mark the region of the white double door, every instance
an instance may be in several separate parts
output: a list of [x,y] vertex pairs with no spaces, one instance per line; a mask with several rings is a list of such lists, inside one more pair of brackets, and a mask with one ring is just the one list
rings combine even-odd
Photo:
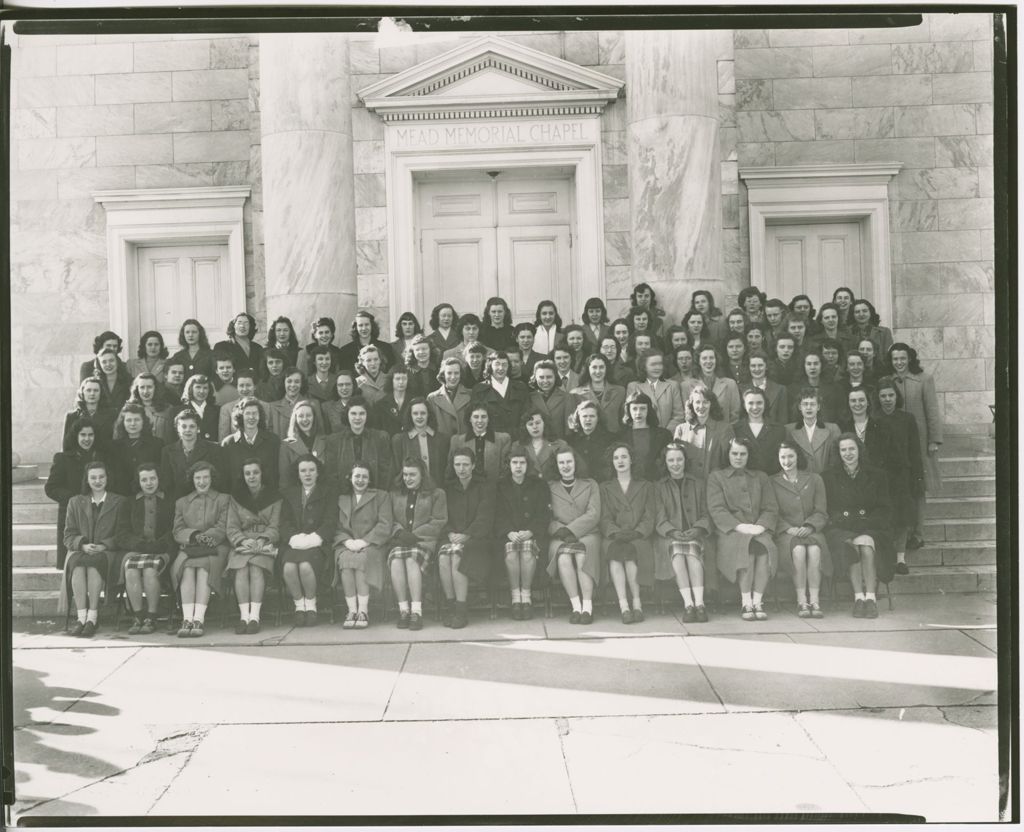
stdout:
[[539,301],[553,299],[567,322],[573,315],[572,276],[572,181],[567,177],[515,177],[502,174],[493,178],[482,172],[460,178],[417,182],[420,265],[421,313],[426,316],[437,303],[450,302],[459,313],[481,313],[488,297],[500,296],[506,299],[516,320],[533,320]]
[[864,230],[859,222],[835,222],[829,223],[767,225],[766,231],[766,285],[763,289],[769,297],[778,297],[787,302],[795,295],[807,294],[817,306],[832,299],[833,292],[840,286],[849,287],[857,298],[864,296],[865,282]]

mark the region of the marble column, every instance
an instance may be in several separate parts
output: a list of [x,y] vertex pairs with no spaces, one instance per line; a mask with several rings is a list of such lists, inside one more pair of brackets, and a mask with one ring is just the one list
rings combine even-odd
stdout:
[[739,290],[723,285],[722,252],[722,196],[719,132],[717,56],[721,39],[713,33],[694,31],[631,31],[626,33],[626,84],[630,194],[632,225],[632,274],[634,283],[651,283],[664,307],[680,314],[688,308],[690,293],[701,288],[710,290],[719,303],[725,295]]
[[351,105],[348,42],[346,34],[269,34],[260,36],[260,94],[267,323],[282,314],[290,317],[304,343],[314,317],[327,315],[337,320],[340,342],[344,344],[357,301]]

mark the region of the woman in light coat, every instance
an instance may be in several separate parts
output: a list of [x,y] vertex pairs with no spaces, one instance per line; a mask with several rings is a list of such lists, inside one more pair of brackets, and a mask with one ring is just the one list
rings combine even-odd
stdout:
[[469,429],[468,420],[468,412],[471,402],[471,392],[462,385],[462,365],[458,358],[445,358],[442,362],[438,377],[441,387],[427,394],[427,402],[439,432],[452,436],[465,433]]
[[837,443],[841,432],[836,424],[824,421],[820,416],[821,402],[818,388],[806,387],[799,392],[799,399],[797,403],[801,417],[800,421],[787,425],[788,435],[799,447],[807,459],[807,470],[821,475],[838,461]]

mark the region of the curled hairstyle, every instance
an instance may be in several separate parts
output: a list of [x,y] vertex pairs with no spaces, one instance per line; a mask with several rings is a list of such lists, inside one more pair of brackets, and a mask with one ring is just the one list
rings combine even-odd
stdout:
[[637,463],[635,450],[630,444],[621,440],[613,442],[607,447],[602,455],[602,464],[606,473],[610,473],[614,478],[615,474],[615,470],[613,462],[615,452],[620,449],[625,449],[629,452],[630,460],[630,473],[632,479],[644,479],[643,475],[642,466]]
[[380,362],[378,370],[378,374],[387,372],[387,362],[382,352],[376,345],[372,343],[362,347],[359,351],[355,366],[356,371],[363,375],[368,375],[365,363],[367,356],[375,353],[378,357]]
[[395,489],[400,490],[404,488],[404,481],[403,474],[405,468],[414,468],[418,470],[420,474],[420,485],[419,489],[425,491],[433,490],[434,486],[423,460],[417,456],[410,455],[405,457],[402,462],[394,481]]
[[[534,325],[538,327],[542,325],[541,320],[541,311],[544,307],[549,306],[554,310],[554,324],[557,329],[562,329],[563,323],[556,305],[551,299],[540,301],[536,310]],[[505,323],[509,323],[508,318]]]
[[818,311],[815,320],[824,327],[823,319],[823,315],[825,312],[830,310],[835,312],[837,317],[837,329],[842,323],[842,316],[837,306],[830,301],[822,304]]
[[159,331],[151,330],[146,332],[140,337],[137,352],[137,358],[144,359],[147,357],[146,344],[149,339],[154,337],[158,339],[160,346],[158,357],[166,360],[169,355],[163,336]]
[[211,483],[210,488],[214,490],[219,474],[217,469],[212,463],[207,460],[200,460],[190,465],[186,472],[186,480],[191,485],[194,491],[194,474],[204,471],[210,471]]
[[454,366],[459,368],[460,376],[459,384],[461,387],[462,381],[462,364],[458,358],[452,357],[442,359],[436,379],[442,386],[445,385],[445,372],[448,367]]
[[404,338],[402,327],[403,322],[411,322],[414,326],[414,336],[423,333],[423,328],[415,314],[407,310],[400,315],[396,323],[395,330],[395,338],[399,340]]
[[594,410],[597,414],[599,418],[594,431],[600,430],[601,426],[600,417],[600,409],[594,401],[588,399],[584,399],[578,403],[567,419],[569,428],[572,432],[582,434],[582,428],[579,416],[585,410]]
[[557,448],[551,458],[546,479],[553,481],[561,480],[561,477],[557,462],[558,457],[564,454],[571,454],[574,464],[574,478],[578,479],[585,478],[587,473],[585,461],[581,458],[576,450],[571,445],[565,445]]
[[[649,292],[651,297],[650,303],[649,307],[643,307],[652,310],[658,310],[657,296],[652,286],[644,281],[635,285],[630,295],[629,299],[631,307],[640,307],[638,300],[638,295],[642,292]],[[653,324],[653,320],[650,322]]]
[[699,420],[692,404],[694,396],[699,395],[709,402],[709,412],[708,419],[715,421],[722,421],[725,417],[717,397],[712,390],[703,384],[698,384],[692,388],[684,405],[687,421],[692,425],[697,424]]
[[179,329],[178,342],[183,351],[189,348],[184,336],[185,328],[190,325],[197,327],[199,335],[198,340],[199,347],[204,350],[209,351],[210,345],[205,328],[199,321],[193,318],[189,318],[184,321]]
[[[842,432],[836,441],[836,448],[838,448],[844,440],[851,440],[856,444],[858,451],[858,466],[866,465],[866,448],[864,444],[855,432]],[[841,467],[844,463],[840,457],[837,465]]]
[[796,311],[795,307],[798,301],[806,300],[810,307],[807,313],[809,318],[815,318],[816,314],[813,302],[809,296],[805,294],[798,294],[792,298],[788,306],[789,312],[794,312]]
[[406,433],[414,428],[412,420],[412,411],[415,406],[422,405],[426,409],[427,415],[427,426],[434,430],[437,428],[435,415],[424,397],[414,397],[408,402],[408,406],[403,416],[402,427]]
[[[496,361],[504,360],[510,366],[508,355],[505,351],[497,350],[499,351],[492,351],[487,354],[483,370],[482,381],[489,381],[492,376],[492,364]],[[508,377],[506,372],[506,378]]]
[[317,477],[316,482],[319,483],[324,471],[324,462],[311,453],[301,454],[294,462],[292,467],[293,481],[298,483],[300,488],[302,487],[299,478],[299,466],[305,462],[313,462],[317,472]]
[[87,428],[93,429],[94,437],[92,449],[96,450],[101,440],[95,422],[88,416],[78,416],[72,420],[67,431],[62,439],[62,450],[66,453],[72,453],[81,450],[78,440],[78,436],[82,429]]
[[[852,318],[853,313],[857,306],[864,305],[868,308],[870,314],[868,326],[875,327],[879,326],[880,322],[880,318],[874,306],[869,300],[862,298],[854,300],[850,307],[851,311],[850,313]],[[852,323],[856,324],[855,318]]]
[[190,408],[187,407],[175,415],[174,420],[175,431],[178,433],[181,425],[184,421],[192,421],[198,427],[200,423],[200,418],[196,412]]
[[903,342],[896,342],[890,346],[887,352],[887,373],[890,375],[895,375],[892,363],[892,354],[896,351],[906,351],[908,358],[908,369],[911,374],[916,375],[923,373],[923,369],[920,363],[916,349]]
[[491,324],[489,312],[492,306],[499,305],[504,309],[503,327],[511,326],[512,320],[512,312],[505,299],[498,296],[487,299],[481,318],[489,328]]
[[[305,398],[303,398],[295,402],[289,417],[288,426],[286,433],[286,439],[292,440],[299,437],[301,429],[298,425],[297,416],[298,410],[302,407],[308,407],[312,413],[313,424],[308,436],[312,438],[319,436],[322,432],[321,417],[319,409],[315,407],[313,401]],[[355,401],[354,397],[350,402],[351,406],[351,401]],[[347,418],[347,407],[346,409],[346,420]]]
[[[194,401],[193,392],[195,385],[200,384],[206,384],[210,389],[212,386],[210,380],[205,374],[194,374],[185,381],[182,392],[181,400],[184,405],[189,406]],[[208,391],[207,403],[211,401],[210,395],[212,389]]]
[[613,370],[612,365],[606,357],[598,351],[587,356],[583,364],[580,377],[580,387],[588,387],[591,383],[590,365],[595,361],[601,362],[605,368],[605,384],[610,386]]
[[163,404],[161,393],[161,386],[158,382],[154,374],[147,372],[143,372],[138,374],[133,380],[131,386],[128,401],[137,404],[142,404],[141,397],[139,393],[139,383],[142,381],[151,381],[154,387],[153,404],[158,406]]
[[284,316],[280,316],[274,320],[270,326],[270,335],[268,339],[268,346],[272,346],[277,343],[276,334],[276,328],[278,324],[285,324],[288,329],[288,338],[285,346],[298,349],[300,345],[297,334],[290,318]]
[[246,408],[252,406],[256,407],[258,414],[258,421],[257,430],[262,431],[266,429],[266,416],[260,402],[254,397],[245,397],[238,400],[234,403],[231,413],[231,424],[236,432],[242,432],[244,429],[244,422],[243,413]]
[[655,428],[659,427],[658,415],[651,398],[644,393],[637,390],[627,396],[623,407],[624,413],[622,423],[627,427],[632,427],[633,421],[631,410],[631,405],[645,405],[647,409],[646,423],[649,428]]
[[757,297],[760,301],[760,305],[763,310],[766,299],[765,293],[755,286],[748,286],[741,290],[737,298],[737,305],[745,311],[745,304],[747,299],[751,297]]
[[380,327],[374,315],[366,310],[360,310],[355,315],[350,330],[350,340],[355,343],[359,343],[359,335],[357,325],[358,319],[362,318],[370,321],[370,341],[375,341],[379,338],[380,332]]
[[535,363],[529,384],[532,389],[539,389],[537,385],[537,374],[539,370],[549,370],[554,374],[554,378],[557,384],[558,374],[556,366],[552,360],[544,359]]
[[712,318],[721,316],[722,312],[716,305],[715,300],[711,292],[706,290],[701,289],[693,292],[691,298],[690,311],[696,311],[695,302],[697,297],[702,296],[706,298],[708,302],[708,310],[706,314],[706,318]]
[[583,321],[586,325],[590,323],[588,312],[592,309],[599,309],[601,313],[600,323],[607,324],[609,319],[606,306],[600,298],[592,297],[587,300],[584,306],[583,313]]
[[881,407],[879,395],[883,389],[890,389],[894,391],[896,395],[896,410],[902,410],[904,405],[904,398],[894,377],[889,375],[885,375],[877,379],[875,389],[876,402],[879,412],[881,412]]
[[372,465],[360,459],[354,461],[346,468],[342,482],[342,487],[346,493],[351,493],[355,490],[352,488],[351,479],[352,475],[356,469],[361,469],[366,471],[368,476],[368,489],[375,487]]
[[[93,347],[92,351],[94,355],[98,354],[106,341],[116,340],[117,346],[114,353],[119,353],[123,346],[123,341],[119,335],[112,331],[108,330],[101,333],[93,339]],[[144,335],[142,341],[144,343],[145,337]],[[143,354],[138,357],[144,357]]]
[[452,313],[452,326],[457,329],[456,324],[460,319],[458,314],[454,307],[449,303],[444,302],[437,305],[432,309],[429,319],[429,324],[432,330],[437,331],[440,325],[439,316],[441,311],[445,309],[450,309]]
[[682,322],[682,326],[687,329],[688,335],[690,331],[689,326],[690,320],[696,316],[700,316],[702,320],[702,325],[700,333],[700,338],[702,343],[710,339],[710,331],[708,326],[710,313],[706,314],[700,312],[694,309],[690,309],[683,317]]
[[418,333],[411,339],[410,344],[403,353],[402,357],[406,365],[410,370],[414,370],[418,369],[418,363],[414,353],[414,348],[422,344],[426,344],[429,349],[428,360],[427,358],[428,367],[434,362],[436,355],[436,350],[428,337],[422,333]]
[[476,315],[472,313],[465,313],[459,317],[456,326],[456,330],[462,338],[464,326],[475,325],[478,329],[478,336],[479,334],[479,330],[482,326],[481,319]]
[[778,443],[777,452],[786,449],[794,452],[796,456],[796,466],[798,470],[806,470],[807,466],[807,458],[805,454],[798,444],[787,438]]
[[249,326],[248,338],[252,340],[258,331],[258,325],[255,318],[248,313],[243,311],[233,317],[228,324],[226,328],[226,333],[229,339],[234,340],[236,336],[235,325],[237,318],[244,317],[247,319]]
[[547,418],[541,410],[534,408],[528,408],[523,411],[518,420],[517,425],[518,430],[514,438],[521,442],[524,446],[529,444],[532,440],[526,426],[536,415],[541,418],[543,426],[542,437],[550,441],[550,431],[551,427]]
[[[308,393],[308,380],[306,374],[301,370],[296,367],[292,366],[284,369],[281,374],[282,383],[290,377],[294,375],[299,375],[301,380],[300,382],[299,395],[305,397]],[[282,399],[284,394],[282,392]]]
[[322,327],[326,327],[330,330],[331,336],[331,341],[333,341],[336,334],[336,325],[333,319],[325,316],[315,319],[310,326],[310,335],[311,341],[316,341],[315,333],[318,328]]
[[102,382],[97,376],[89,376],[81,381],[78,388],[75,399],[75,410],[80,413],[86,413],[86,406],[84,396],[84,390],[87,384],[94,384],[98,386],[100,392],[97,401],[97,408],[103,407],[104,401],[104,387]]
[[107,487],[109,490],[109,485],[110,473],[107,464],[101,460],[92,460],[84,466],[81,486],[81,493],[88,496],[91,492],[88,481],[88,475],[91,470],[103,470],[107,477]]
[[148,437],[152,436],[152,425],[144,407],[140,404],[133,402],[126,402],[119,412],[114,426],[113,435],[115,439],[127,438],[127,433],[124,427],[124,416],[127,414],[136,414],[142,417],[142,429],[141,436]]

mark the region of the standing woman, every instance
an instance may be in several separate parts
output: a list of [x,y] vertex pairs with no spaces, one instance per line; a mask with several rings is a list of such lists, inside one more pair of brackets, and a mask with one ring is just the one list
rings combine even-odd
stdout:
[[844,371],[836,381],[843,396],[854,390],[860,390],[866,393],[869,400],[874,400],[874,386],[866,376],[866,370],[863,355],[858,351],[852,349],[844,356]]
[[64,435],[62,451],[55,454],[44,488],[46,496],[58,503],[57,528],[57,569],[64,569],[67,552],[64,541],[64,534],[68,505],[72,498],[82,493],[86,465],[90,463],[104,460],[104,456],[97,441],[95,424],[87,417],[76,418]]
[[[270,430],[283,439],[286,435],[294,409],[299,401],[306,401],[316,414],[318,423],[322,424],[322,414],[319,403],[308,397],[308,387],[305,376],[301,370],[293,367],[284,370],[284,385],[282,397],[269,403],[268,412]],[[340,373],[338,386],[340,387]]]
[[737,304],[743,311],[748,321],[752,323],[760,322],[764,322],[764,306],[767,298],[765,294],[758,288],[754,286],[748,286],[741,290],[737,298]]
[[125,512],[124,523],[117,535],[117,548],[123,552],[118,571],[117,586],[124,586],[133,621],[128,630],[128,635],[148,635],[155,631],[161,587],[160,577],[168,566],[175,547],[172,535],[175,509],[175,502],[161,490],[157,465],[143,462],[136,471],[136,497],[128,502]]
[[740,416],[741,406],[738,386],[735,380],[721,375],[718,369],[719,365],[719,358],[717,349],[709,344],[701,347],[697,353],[698,369],[698,378],[715,396],[722,410],[723,420],[730,424]]
[[654,486],[655,518],[655,579],[665,580],[674,576],[684,604],[684,623],[707,623],[708,617],[704,601],[705,577],[705,556],[714,562],[715,556],[712,522],[707,512],[705,482],[686,471],[686,450],[681,443],[671,442],[664,448],[663,461],[667,476]]
[[839,383],[826,381],[822,375],[824,360],[819,352],[813,350],[807,352],[799,359],[801,371],[787,388],[787,398],[790,408],[789,419],[799,419],[799,400],[804,389],[811,388],[817,391],[821,409],[821,417],[827,422],[837,422],[845,408],[844,391]]
[[854,321],[851,314],[854,295],[851,289],[847,287],[839,287],[834,291],[832,300],[839,312],[839,325],[841,329],[848,330]]
[[[713,295],[708,290],[696,290],[691,296],[690,310],[701,315],[703,323],[707,329],[709,341],[718,343],[725,334],[727,330],[723,312],[716,305]],[[687,321],[684,316],[683,326],[687,328]]]
[[482,324],[479,337],[480,341],[492,350],[508,351],[515,348],[515,339],[513,331],[512,314],[507,302],[502,297],[492,297],[486,302],[484,310],[481,316]]
[[800,448],[807,460],[807,470],[821,475],[837,461],[837,442],[841,432],[835,423],[825,421],[821,416],[821,406],[818,388],[807,387],[800,390],[795,400],[801,418],[786,426],[789,436]]
[[160,452],[160,477],[163,489],[175,500],[195,490],[193,480],[189,472],[197,462],[206,461],[215,472],[221,463],[220,447],[215,443],[202,439],[199,433],[199,419],[193,410],[183,410],[175,416],[175,427],[178,437],[177,441],[162,448]]
[[[297,366],[301,345],[290,318],[283,316],[278,316],[271,325],[265,350],[274,349],[278,350],[285,355],[285,362],[287,366]],[[260,366],[253,368],[258,375],[257,380],[261,379],[264,372],[265,363],[261,361]]]
[[260,632],[260,615],[267,577],[272,575],[278,551],[282,501],[274,485],[275,479],[260,459],[253,457],[243,461],[241,482],[235,487],[229,504],[226,525],[227,538],[232,547],[226,567],[226,573],[233,572],[235,597],[238,604],[240,617],[235,629],[236,634],[254,634]]
[[839,420],[838,425],[842,433],[851,433],[857,436],[864,447],[864,463],[874,467],[883,469],[886,465],[886,461],[892,452],[888,430],[870,411],[871,402],[866,388],[857,388],[849,391],[847,395],[847,406],[846,411]]
[[687,345],[676,349],[673,353],[672,366],[669,380],[675,381],[679,387],[681,399],[685,404],[693,388],[702,383],[693,375],[695,363],[693,349]]
[[[462,364],[457,358],[451,357],[442,361],[437,380],[441,383],[441,387],[427,395],[427,402],[438,430],[451,436],[466,432],[468,428],[468,413],[471,402],[471,394],[462,384]],[[433,472],[438,475],[442,472]]]
[[[703,314],[691,308],[682,319],[682,326],[687,330],[690,344],[695,353],[703,346],[718,343],[713,337],[706,318]],[[721,336],[723,338],[728,331],[723,318]]]
[[559,343],[563,324],[555,303],[549,299],[540,302],[537,308],[534,324],[535,331],[533,350],[548,358],[552,357],[555,346]]
[[875,360],[879,355],[876,349],[873,341],[867,338],[862,338],[856,344],[856,350],[861,356],[863,363],[863,376],[866,384],[873,386],[878,377],[883,374],[881,365],[881,360]]
[[377,346],[371,344],[362,348],[359,352],[355,368],[357,373],[356,382],[360,394],[367,404],[372,406],[376,402],[382,400],[386,395],[387,376],[383,357]]
[[97,374],[96,357],[105,349],[110,349],[114,351],[117,364],[127,369],[119,354],[123,346],[123,341],[117,333],[110,331],[104,331],[93,338],[92,356],[80,365],[80,381]]
[[587,354],[598,352],[603,338],[610,333],[608,325],[609,320],[606,306],[600,298],[592,297],[587,300],[584,307],[582,317],[585,348]]
[[[286,368],[295,366],[286,363],[286,354],[275,348],[268,348],[264,353],[264,363],[260,370],[260,379],[256,386],[256,395],[261,401],[270,402],[279,400],[284,392],[284,376]],[[170,364],[167,370],[170,374]]]
[[747,469],[750,445],[745,439],[733,438],[728,445],[729,468],[713,471],[708,477],[708,510],[717,530],[717,567],[726,580],[739,584],[742,606],[741,618],[746,621],[768,619],[762,603],[764,591],[777,565],[777,550],[772,534],[778,522],[778,507],[774,491],[765,473]]
[[432,330],[428,338],[436,354],[440,355],[457,346],[461,339],[461,333],[456,327],[456,323],[459,319],[459,315],[450,303],[441,303],[433,308],[428,322]]
[[409,371],[405,364],[399,363],[389,372],[385,386],[385,396],[371,406],[371,426],[380,429],[390,437],[397,433],[401,430],[412,397],[408,390]]
[[422,398],[415,398],[410,401],[407,416],[402,426],[402,430],[391,438],[393,469],[400,470],[403,460],[411,456],[422,460],[426,472],[432,479],[441,480],[445,474],[451,437],[447,434],[437,431],[434,419],[426,400]]
[[637,360],[637,368],[642,380],[630,383],[626,390],[627,396],[637,392],[645,394],[652,401],[658,424],[665,427],[670,432],[686,418],[679,386],[675,383],[664,378],[665,371],[664,356],[661,351],[656,349],[641,353]]
[[547,429],[552,439],[563,439],[568,429],[568,417],[573,405],[571,396],[556,385],[557,371],[553,361],[543,360],[535,365],[531,384],[532,392],[527,409],[538,411],[543,414]]
[[600,481],[606,478],[606,459],[608,447],[614,437],[605,428],[601,421],[599,408],[593,401],[585,400],[579,403],[569,419],[570,428],[568,441],[575,451],[581,468],[580,472],[582,476]]
[[498,483],[495,504],[495,536],[500,545],[497,552],[503,556],[511,590],[512,617],[515,621],[533,619],[532,586],[538,560],[542,552],[546,552],[548,524],[551,518],[550,493],[546,482],[539,478],[528,476],[528,460],[525,448],[518,444],[511,447],[508,460],[508,470]]
[[615,337],[610,334],[603,337],[599,346],[599,353],[605,357],[609,365],[609,372],[608,379],[611,383],[624,388],[630,382],[636,379],[635,370],[631,368],[622,360],[619,343]]
[[889,481],[892,504],[893,538],[897,561],[895,567],[896,574],[910,574],[905,560],[908,534],[916,526],[918,513],[918,499],[924,494],[924,477],[917,423],[913,416],[903,409],[902,396],[894,379],[890,375],[878,379],[877,391],[878,407],[877,419],[885,428],[890,438],[890,451],[883,464]]
[[227,485],[225,489],[235,493],[244,481],[244,465],[253,458],[261,462],[261,477],[268,487],[278,482],[281,440],[267,429],[266,416],[259,402],[255,398],[247,397],[241,399],[234,404],[232,415],[232,431],[220,445]]
[[109,473],[109,486],[114,492],[132,498],[138,491],[137,469],[140,464],[160,464],[165,443],[152,435],[152,429],[144,408],[139,404],[128,403],[121,409],[114,430],[114,439],[110,446],[106,457],[110,460]]
[[632,448],[634,469],[639,477],[652,481],[657,477],[663,449],[672,439],[672,433],[659,425],[657,413],[649,397],[640,391],[627,396],[624,408],[624,420],[625,430],[619,437]]
[[393,356],[396,363],[401,363],[407,351],[412,345],[412,341],[415,336],[423,334],[423,328],[414,313],[406,311],[400,316],[395,326],[395,336],[396,340],[389,345]]
[[113,436],[113,427],[117,413],[102,400],[102,384],[98,378],[90,376],[80,382],[73,409],[65,413],[62,436],[66,438],[74,423],[81,418],[88,418],[94,427],[96,443],[102,448],[109,445]]
[[152,373],[142,372],[136,376],[132,383],[131,390],[127,403],[135,404],[141,406],[144,410],[152,430],[152,435],[164,443],[172,442],[175,438],[173,423],[175,410],[165,399],[161,393],[157,379]]
[[277,467],[279,490],[283,493],[286,488],[296,485],[295,473],[297,461],[308,456],[316,457],[323,464],[329,455],[328,438],[342,434],[325,434],[322,423],[310,401],[301,400],[295,404],[285,437],[280,443]]
[[799,618],[824,618],[820,604],[821,574],[832,576],[832,566],[828,548],[823,532],[828,522],[825,486],[820,475],[807,472],[805,459],[797,444],[785,439],[778,448],[778,471],[769,478],[778,504],[778,520],[774,530],[776,544],[780,552],[783,571],[791,572],[796,592]]
[[162,385],[164,381],[165,363],[169,356],[162,334],[154,330],[144,332],[140,339],[137,352],[137,357],[128,361],[128,368],[129,374],[133,379],[141,373],[151,373],[156,377],[158,384]]
[[552,514],[548,530],[550,539],[548,571],[550,578],[558,575],[573,608],[569,620],[571,624],[591,624],[593,617],[593,596],[600,579],[601,538],[599,532],[601,512],[600,489],[595,480],[580,478],[577,473],[577,459],[574,451],[567,447],[556,454],[556,474],[549,484]]
[[466,350],[477,343],[480,335],[481,325],[480,319],[474,313],[464,313],[458,320],[455,328],[460,338],[453,346],[441,353],[442,360],[453,357],[458,358],[460,362],[464,360]]
[[404,361],[408,369],[409,379],[408,387],[411,397],[425,397],[431,392],[438,388],[439,359],[440,352],[432,343],[428,337],[421,334],[413,337],[410,347],[404,355]]
[[184,386],[181,401],[184,409],[193,411],[198,417],[201,438],[215,443],[218,439],[220,407],[211,398],[211,383],[206,375],[196,374],[188,378]]
[[572,398],[578,408],[579,403],[586,401],[593,403],[598,411],[604,431],[610,434],[617,434],[623,428],[621,419],[626,393],[625,388],[611,382],[611,365],[606,357],[599,353],[593,353],[586,361],[580,381],[580,386],[571,391]]
[[343,370],[338,375],[336,379],[336,390],[337,398],[331,401],[320,404],[323,430],[327,433],[336,433],[347,428],[347,408],[355,394],[355,384],[353,371]]
[[68,554],[65,562],[62,601],[67,602],[69,594],[74,600],[78,620],[69,633],[74,636],[92,637],[98,625],[98,612],[101,594],[114,575],[112,568],[115,562],[116,536],[118,531],[123,528],[127,499],[108,491],[108,475],[105,463],[91,460],[84,467],[84,481],[81,493],[69,499],[64,530],[64,545]]
[[385,556],[385,546],[392,536],[394,524],[390,497],[388,492],[375,487],[369,467],[356,460],[342,479],[346,486],[338,497],[338,522],[334,540],[335,565],[341,580],[347,607],[343,629],[366,628],[369,624],[368,614],[370,587],[380,592],[383,586],[383,572]]
[[230,498],[228,494],[221,494],[213,487],[217,473],[211,464],[204,460],[191,465],[187,473],[194,490],[176,501],[173,534],[179,550],[171,571],[172,583],[180,593],[183,615],[182,625],[177,634],[178,638],[201,637],[204,633],[204,621],[211,593],[220,593],[221,581],[230,549],[227,540],[226,524]]
[[298,362],[294,366],[301,370],[307,375],[313,372],[313,349],[319,344],[328,348],[332,356],[332,372],[339,373],[342,369],[353,370],[352,366],[345,367],[341,349],[333,343],[336,333],[336,325],[334,319],[327,317],[320,317],[311,323],[310,332],[311,340],[298,355]]
[[496,479],[490,479],[476,470],[477,459],[471,448],[463,447],[452,454],[452,471],[445,488],[448,518],[439,539],[438,560],[439,575],[446,602],[441,623],[455,629],[464,628],[468,623],[467,600],[470,581],[482,586],[487,586],[493,537]]
[[210,344],[205,329],[197,319],[188,319],[183,322],[179,332],[178,341],[180,348],[170,359],[180,361],[185,367],[185,373],[186,377],[197,375],[213,376],[215,371]]
[[568,349],[571,357],[571,367],[572,371],[578,374],[582,372],[584,364],[588,355],[585,348],[585,341],[583,328],[577,324],[571,324],[563,329],[563,342]]
[[886,355],[893,343],[893,337],[891,329],[880,325],[880,318],[873,305],[869,300],[861,298],[854,301],[851,306],[851,319],[848,326],[851,341],[856,342],[866,338],[872,342],[875,348],[875,355]]
[[471,395],[474,405],[483,404],[489,409],[493,429],[511,435],[517,427],[522,411],[528,405],[530,390],[524,382],[509,378],[509,359],[506,353],[499,351],[490,353],[487,357],[482,381],[473,388]]
[[326,438],[324,453],[321,458],[325,463],[325,475],[329,475],[335,483],[356,461],[363,461],[369,466],[373,482],[389,482],[393,476],[390,436],[380,430],[369,427],[369,409],[365,400],[357,397],[350,402],[347,412],[347,428]]
[[738,333],[731,333],[726,337],[724,346],[726,359],[723,366],[723,374],[735,381],[738,385],[742,385],[747,381],[746,352],[746,336]]
[[786,387],[768,378],[767,373],[769,363],[767,354],[760,351],[754,351],[747,355],[747,386],[759,389],[764,392],[766,405],[765,409],[766,419],[784,425],[789,419],[788,410],[788,397]]
[[649,539],[654,530],[654,504],[652,483],[633,475],[633,451],[628,444],[617,442],[610,448],[609,457],[613,477],[600,485],[602,549],[618,599],[623,624],[644,622],[640,586],[654,586],[654,553]]
[[427,473],[422,460],[417,457],[409,457],[402,461],[397,487],[390,492],[391,507],[394,520],[393,534],[389,544],[388,561],[393,588],[399,609],[398,629],[422,630],[423,574],[435,552],[443,529],[448,520],[447,501],[445,491],[436,487]]
[[[889,367],[903,399],[903,409],[912,415],[917,423],[920,451],[925,479],[925,492],[933,494],[941,492],[942,482],[937,453],[943,442],[942,422],[937,400],[934,378],[921,367],[916,350],[905,343],[899,342],[892,345],[888,350]],[[912,550],[923,546],[923,519],[925,515],[925,495],[921,494],[918,500],[918,512],[916,524],[906,547]]]
[[840,436],[838,446],[840,462],[827,470],[822,476],[825,485],[830,522],[826,532],[826,539],[831,550],[847,566],[855,597],[853,618],[877,618],[876,589],[878,581],[888,584],[894,575],[895,553],[891,538],[891,515],[889,483],[884,471],[867,465],[864,461],[864,447],[856,435],[847,433]]
[[450,445],[447,470],[450,472],[456,456],[460,451],[472,450],[474,459],[473,473],[493,484],[497,482],[502,472],[507,466],[507,455],[512,442],[508,433],[495,431],[491,426],[490,411],[487,405],[481,402],[471,405],[469,417],[470,429],[466,434],[453,436]]
[[293,626],[311,626],[317,623],[317,592],[324,575],[324,569],[329,563],[333,574],[333,543],[338,516],[337,492],[331,487],[320,459],[310,454],[299,457],[293,469],[292,480],[298,483],[283,490],[280,535],[280,559],[283,579],[295,605]]
[[673,439],[683,445],[687,452],[686,468],[703,483],[710,472],[728,465],[727,447],[734,435],[732,425],[724,420],[721,408],[713,392],[702,384],[692,389],[686,404],[687,420],[676,428]]
[[258,327],[255,318],[246,312],[241,312],[230,321],[226,329],[227,340],[219,342],[214,345],[214,351],[224,355],[230,355],[236,372],[244,368],[257,372],[263,366],[263,347],[254,340]]
[[322,404],[336,400],[338,396],[337,389],[337,375],[331,368],[333,360],[329,346],[316,344],[309,353],[312,363],[312,372],[307,378],[307,393],[310,398]]
[[847,333],[840,326],[840,313],[838,308],[834,303],[826,302],[819,309],[816,321],[818,325],[818,330],[816,334],[810,337],[810,342],[820,349],[825,340],[832,339],[840,342],[843,351],[849,348],[849,339]]
[[100,351],[95,360],[94,377],[100,380],[101,388],[101,400],[108,407],[116,411],[126,402],[130,394],[132,380],[128,373],[127,367],[120,361],[115,351],[107,346]]
[[[548,420],[540,409],[529,408],[522,414],[517,439],[525,448],[528,458],[528,474],[548,480],[554,476],[556,453],[570,446],[563,440],[552,437]],[[580,471],[581,477],[584,472]]]
[[761,471],[770,475],[779,470],[778,447],[787,437],[786,428],[781,424],[766,420],[766,394],[758,388],[746,388],[743,394],[744,415],[733,424],[734,435],[745,439],[749,442],[750,454],[747,466],[750,470]]

